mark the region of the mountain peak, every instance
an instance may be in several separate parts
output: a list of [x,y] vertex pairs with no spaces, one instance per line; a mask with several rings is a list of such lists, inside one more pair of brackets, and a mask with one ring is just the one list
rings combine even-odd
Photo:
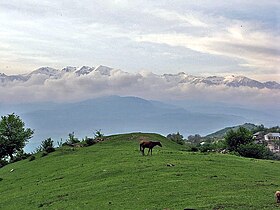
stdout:
[[76,71],[77,68],[76,67],[68,66],[62,69],[63,72],[72,72]]
[[94,70],[94,67],[84,66],[83,65],[80,69],[75,71],[76,74],[80,76],[80,75],[84,75],[88,74]]
[[105,75],[110,76],[111,70],[114,69],[106,66],[101,65],[97,66],[94,70],[95,72],[99,72],[101,75]]
[[38,69],[34,71],[33,71],[29,74],[30,76],[36,74],[43,74],[51,76],[57,75],[59,72],[59,70],[49,67],[42,67]]

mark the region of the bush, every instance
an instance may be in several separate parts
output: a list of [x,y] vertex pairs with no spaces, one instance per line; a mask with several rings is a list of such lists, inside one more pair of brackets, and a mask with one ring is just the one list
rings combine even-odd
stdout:
[[31,155],[29,161],[32,161],[36,159],[34,155]]
[[44,151],[41,156],[42,157],[49,155],[48,154],[48,153]]
[[210,143],[205,143],[199,147],[199,150],[202,152],[207,152],[215,150],[215,145]]
[[169,139],[177,143],[177,144],[184,145],[185,143],[184,138],[183,140],[183,135],[181,135],[178,131],[175,135],[174,133],[172,134],[168,134],[167,137]]
[[238,153],[242,156],[245,157],[261,159],[270,159],[274,156],[273,155],[268,148],[267,148],[263,145],[256,144],[252,143],[249,144],[241,145],[240,145],[238,149]]
[[8,164],[8,161],[1,159],[0,160],[0,168],[1,168]]
[[41,146],[42,150],[48,153],[50,153],[54,151],[55,151],[54,145],[53,144],[53,140],[50,138],[47,139],[43,141],[42,140]]
[[104,135],[101,131],[101,129],[97,130],[94,132],[94,137],[97,138],[103,138],[104,136]]
[[81,142],[78,140],[79,139],[75,137],[74,132],[70,133],[69,132],[69,137],[67,141],[68,144],[75,144]]
[[44,150],[48,153],[50,153],[55,151],[55,148],[53,147],[48,147]]
[[225,136],[225,140],[227,147],[230,151],[237,151],[238,153],[238,149],[241,145],[245,145],[250,143],[253,142],[253,136],[251,132],[245,128],[241,127],[239,129],[235,131],[233,130],[228,131]]
[[21,150],[17,151],[17,152],[14,158],[10,160],[11,163],[26,159],[29,157],[30,157],[31,154],[26,153],[22,150]]
[[85,142],[87,146],[90,146],[96,143],[95,139],[91,138],[87,138],[86,136]]
[[198,147],[194,146],[192,146],[190,150],[192,152],[198,152],[199,151]]

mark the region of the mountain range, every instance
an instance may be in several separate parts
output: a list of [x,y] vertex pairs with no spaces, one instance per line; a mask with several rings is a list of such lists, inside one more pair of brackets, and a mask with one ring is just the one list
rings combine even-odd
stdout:
[[[4,86],[10,83],[19,82],[26,82],[32,79],[31,78],[40,76],[41,83],[48,79],[54,80],[59,79],[65,76],[80,77],[90,76],[94,78],[100,76],[110,76],[116,73],[130,74],[119,69],[116,69],[101,65],[96,67],[83,66],[79,68],[69,66],[64,68],[60,70],[48,67],[43,67],[31,72],[26,74],[12,75],[7,75],[3,73],[0,73],[0,86]],[[183,72],[176,74],[170,74],[156,75],[152,75],[169,83],[201,85],[212,86],[216,86],[241,87],[246,87],[262,89],[266,88],[269,89],[280,89],[280,84],[274,81],[261,82],[244,76],[239,76],[231,75],[223,77],[219,76],[210,76],[206,77],[189,75]]]
[[[156,132],[165,135],[178,131],[186,137],[191,134],[207,135],[227,126],[232,126],[242,124],[247,122],[260,123],[269,122],[273,117],[268,114],[260,112],[238,108],[231,107],[222,109],[221,106],[211,110],[203,109],[199,111],[190,107],[199,107],[195,104],[191,105],[188,101],[189,107],[185,108],[174,104],[134,97],[109,96],[71,103],[35,103],[12,105],[5,105],[0,103],[0,115],[4,115],[14,112],[22,118],[28,127],[35,129],[35,133],[28,146],[29,151],[33,150],[43,140],[49,137],[53,138],[55,142],[61,139],[66,139],[69,133],[74,132],[80,138],[87,136],[92,136],[94,131],[100,129],[107,135],[110,134],[132,132]],[[275,125],[275,121],[269,124]]]

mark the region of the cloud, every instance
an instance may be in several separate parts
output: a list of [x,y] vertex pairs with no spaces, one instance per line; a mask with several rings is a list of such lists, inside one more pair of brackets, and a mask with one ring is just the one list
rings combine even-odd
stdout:
[[101,63],[136,72],[145,69],[159,73],[170,72],[174,73],[179,69],[194,73],[198,72],[209,73],[242,72],[259,78],[263,77],[272,78],[279,76],[278,60],[279,54],[279,16],[276,12],[280,9],[279,2],[273,0],[268,2],[263,0],[256,2],[251,0],[247,1],[227,2],[218,0],[212,1],[175,1],[171,3],[167,1],[146,1],[109,0],[99,1],[83,0],[79,1],[69,0],[55,1],[11,0],[0,2],[0,72],[9,73],[25,72],[43,66],[54,66],[58,68],[69,65],[77,66],[84,65],[96,65]]
[[169,79],[166,79],[167,76],[159,75],[146,71],[135,73],[130,73],[122,71],[118,69],[112,69],[109,75],[105,75],[97,71],[94,71],[86,75],[77,76],[72,73],[67,73],[59,78],[49,78],[45,75],[35,74],[26,82],[12,82],[0,87],[0,101],[3,103],[22,103],[45,102],[68,102],[79,101],[98,97],[111,95],[130,96],[136,96],[148,99],[169,101],[167,100],[192,100],[219,102],[248,106],[259,107],[276,107],[280,105],[280,101],[277,100],[280,96],[279,90],[261,89],[245,87],[228,87],[223,85],[211,86],[201,83],[196,85],[188,83],[180,82],[182,79],[180,74],[174,75],[169,75]]
[[204,22],[199,18],[192,14],[194,12],[189,11],[185,13],[187,14],[181,14],[174,11],[167,10],[163,9],[152,9],[154,10],[150,10],[146,11],[146,13],[160,18],[168,21],[175,22],[176,20],[177,24],[179,22],[183,24],[184,24],[184,26],[203,27],[208,27],[208,24]]
[[257,30],[249,26],[244,26],[235,24],[227,28],[227,30],[210,34],[201,37],[179,33],[151,34],[142,35],[136,38],[136,41],[143,42],[149,42],[168,45],[174,47],[184,47],[198,52],[228,57],[234,59],[240,59],[240,65],[253,68],[254,66],[255,70],[261,69],[278,69],[279,60],[279,48],[278,44],[280,40],[280,36],[274,36]]

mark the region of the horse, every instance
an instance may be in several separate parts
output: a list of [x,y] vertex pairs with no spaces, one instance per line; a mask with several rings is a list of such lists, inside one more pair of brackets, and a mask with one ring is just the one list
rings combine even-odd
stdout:
[[153,142],[155,141],[144,141],[144,140],[140,142],[140,150],[144,156],[144,152],[145,148],[149,148],[147,156],[148,154],[149,156],[149,154],[151,150],[151,154],[152,156],[152,151],[153,147],[157,145],[161,147],[162,147],[162,145],[159,141]]

